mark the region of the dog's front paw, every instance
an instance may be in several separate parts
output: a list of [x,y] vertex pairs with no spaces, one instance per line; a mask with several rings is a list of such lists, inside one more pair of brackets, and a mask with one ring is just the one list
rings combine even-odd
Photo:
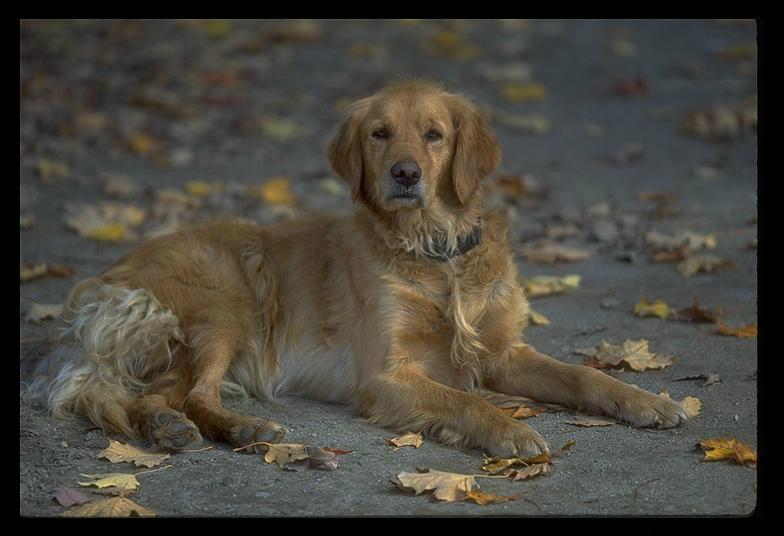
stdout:
[[637,388],[636,392],[624,396],[614,402],[614,407],[607,412],[615,417],[636,427],[645,428],[649,427],[672,428],[686,421],[689,417],[682,404],[667,397],[651,393]]
[[197,426],[182,413],[167,409],[154,412],[147,419],[147,437],[153,441],[160,448],[167,451],[177,451],[196,447],[203,441]]
[[258,454],[267,452],[267,445],[253,444],[262,442],[271,443],[279,443],[288,430],[281,425],[274,422],[259,418],[253,418],[246,422],[236,425],[231,431],[231,441],[234,446],[239,447],[249,446],[241,452],[256,453]]
[[544,453],[549,453],[549,448],[546,442],[539,433],[527,425],[516,422],[483,439],[482,446],[486,453],[494,457],[507,458],[519,457],[524,458],[532,458]]

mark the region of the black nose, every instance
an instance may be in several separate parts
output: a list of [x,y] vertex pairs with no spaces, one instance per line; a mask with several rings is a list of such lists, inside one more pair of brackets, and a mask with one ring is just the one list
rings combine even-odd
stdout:
[[394,164],[391,170],[391,174],[395,181],[404,186],[409,187],[418,183],[421,177],[421,170],[417,163],[409,161],[403,161]]

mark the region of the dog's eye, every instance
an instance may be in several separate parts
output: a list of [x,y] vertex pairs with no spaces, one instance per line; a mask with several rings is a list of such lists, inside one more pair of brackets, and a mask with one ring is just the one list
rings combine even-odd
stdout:
[[387,139],[389,136],[389,132],[384,128],[377,128],[379,129],[375,129],[372,133],[372,136],[377,139]]
[[427,139],[432,142],[441,140],[443,136],[440,132],[434,129],[430,129],[426,135]]

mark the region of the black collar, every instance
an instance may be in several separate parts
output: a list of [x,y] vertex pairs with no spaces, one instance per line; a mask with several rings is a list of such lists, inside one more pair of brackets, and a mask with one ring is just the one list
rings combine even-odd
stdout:
[[425,256],[439,262],[445,262],[449,259],[466,253],[481,243],[482,235],[482,220],[480,219],[468,234],[458,237],[457,250],[449,250],[447,247],[447,239],[446,235],[442,234],[437,235],[432,242],[432,247],[425,246]]

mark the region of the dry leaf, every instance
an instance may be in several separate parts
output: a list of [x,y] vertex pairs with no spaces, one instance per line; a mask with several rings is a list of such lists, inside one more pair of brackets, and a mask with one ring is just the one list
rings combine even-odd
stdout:
[[510,416],[516,419],[523,419],[537,416],[544,411],[544,409],[538,408],[533,408],[525,406],[520,406],[516,408]]
[[610,426],[618,423],[612,419],[599,417],[578,415],[574,419],[566,421],[565,420],[566,424],[570,424],[582,427],[595,427]]
[[541,135],[550,131],[552,127],[550,120],[541,113],[536,113],[524,115],[514,114],[498,110],[491,110],[488,114],[494,123],[522,131]]
[[81,474],[81,476],[92,479],[92,482],[76,482],[81,486],[94,486],[99,488],[116,487],[125,490],[134,490],[138,488],[139,483],[134,474],[116,473],[110,473],[106,474]]
[[728,326],[720,319],[716,320],[717,334],[728,336],[734,336],[740,338],[752,338],[757,337],[758,329],[756,324],[749,324],[745,326],[735,328]]
[[490,185],[490,190],[502,193],[512,202],[520,198],[539,198],[546,194],[546,188],[542,187],[534,177],[530,175],[507,175],[496,178]]
[[538,82],[524,82],[510,81],[502,85],[501,90],[502,96],[509,102],[517,103],[538,102],[547,99],[547,90],[545,86]]
[[33,303],[29,311],[24,318],[29,322],[40,323],[45,320],[59,317],[63,311],[63,304],[45,304]]
[[282,143],[287,142],[301,135],[301,128],[293,121],[288,119],[269,116],[261,117],[260,125],[263,136],[273,141]]
[[30,229],[36,224],[36,220],[35,216],[29,215],[20,215],[20,230]]
[[644,159],[646,152],[644,146],[638,143],[633,143],[625,146],[608,154],[607,158],[610,163],[617,165],[626,165]]
[[268,34],[268,38],[274,42],[281,43],[299,44],[316,42],[322,39],[324,33],[321,25],[315,21],[302,19],[283,22],[274,27]]
[[437,32],[431,36],[425,46],[426,51],[434,54],[457,60],[468,60],[477,58],[481,52],[480,48],[466,41],[462,33],[457,31],[445,30]]
[[615,94],[623,96],[643,96],[647,94],[648,88],[646,80],[640,76],[634,76],[634,77],[619,80],[612,85],[612,90]]
[[333,450],[314,447],[306,447],[309,455],[308,464],[309,469],[323,470],[327,470],[329,471],[337,469],[339,465],[336,454]]
[[520,251],[522,256],[529,262],[534,263],[551,264],[561,262],[574,262],[583,260],[589,257],[591,253],[589,251],[565,246],[552,242],[546,241],[533,245],[523,246]]
[[710,234],[704,235],[686,231],[673,236],[669,236],[655,231],[651,231],[646,234],[646,243],[651,246],[654,250],[659,251],[663,250],[668,251],[674,251],[684,247],[689,251],[694,251],[702,249],[713,249],[717,246],[715,236]]
[[597,368],[616,368],[625,366],[634,371],[642,371],[650,369],[662,369],[672,364],[672,357],[664,354],[654,354],[648,351],[648,340],[642,339],[636,341],[627,339],[622,345],[615,345],[602,341],[596,349],[578,350],[574,352],[588,356],[585,365]]
[[188,181],[185,185],[185,190],[188,194],[199,197],[204,197],[215,193],[219,193],[224,190],[224,186],[222,182],[218,181],[206,182],[208,181]]
[[33,264],[28,262],[20,268],[20,282],[28,282],[35,279],[45,276],[47,273],[47,264],[43,263]]
[[296,196],[290,191],[291,177],[281,176],[269,180],[260,186],[253,186],[249,188],[249,194],[260,198],[269,204],[274,205],[293,206],[296,202]]
[[515,481],[523,480],[539,476],[545,476],[549,475],[551,468],[551,463],[537,463],[525,468],[514,471],[511,476],[513,476],[512,480]]
[[470,491],[466,494],[466,499],[475,502],[476,504],[483,505],[499,503],[512,501],[517,499],[520,495],[504,496],[496,495],[489,493],[487,493],[477,489]]
[[465,499],[472,490],[479,487],[473,476],[432,470],[422,473],[399,473],[393,483],[402,489],[413,490],[417,495],[425,491],[433,490],[436,499],[448,502]]
[[96,457],[101,458],[105,458],[113,463],[128,462],[132,462],[137,466],[142,466],[150,468],[157,466],[170,457],[168,453],[144,451],[133,446],[109,439],[109,446],[98,454]]
[[125,175],[109,174],[104,174],[104,183],[103,190],[106,195],[120,197],[130,197],[135,195],[139,192],[140,188],[136,180],[131,177]]
[[67,178],[70,174],[69,168],[66,163],[42,158],[36,162],[36,171],[43,182],[49,184],[61,179]]
[[67,215],[65,219],[66,225],[73,230],[77,231],[81,236],[99,241],[122,242],[136,238],[137,236],[133,229],[140,226],[144,221],[146,216],[145,211],[134,205],[109,202],[103,202],[96,205],[82,204],[74,204],[66,206]]
[[301,444],[289,444],[279,443],[277,444],[270,444],[264,458],[267,463],[277,463],[282,468],[289,463],[301,460],[307,460],[309,457],[307,445]]
[[699,442],[699,446],[705,451],[705,456],[702,461],[709,461],[730,460],[742,465],[749,463],[757,464],[757,453],[753,449],[742,443],[736,438],[721,438],[704,440]]
[[534,325],[550,325],[551,321],[544,315],[533,310],[529,310],[529,318],[530,322]]
[[677,270],[685,277],[689,277],[697,273],[711,273],[716,271],[734,266],[734,263],[720,258],[714,255],[706,254],[701,255],[694,255],[687,258],[681,262],[676,266]]
[[400,437],[386,440],[387,444],[397,447],[392,451],[395,451],[404,446],[411,446],[415,448],[419,448],[423,442],[423,436],[419,433],[408,433]]
[[90,498],[73,489],[67,488],[56,488],[52,494],[52,499],[57,501],[61,505],[67,508],[76,504],[83,504],[90,501]]
[[70,509],[62,514],[66,517],[155,517],[156,513],[139,505],[130,499],[123,497],[114,497],[89,503]]
[[721,381],[719,374],[715,373],[708,374],[703,374],[683,377],[674,379],[673,381],[683,381],[704,380],[701,387],[707,387],[716,383],[720,383]]
[[698,300],[695,296],[692,306],[677,311],[674,316],[678,320],[693,323],[715,323],[719,317],[719,314],[713,312],[708,309],[700,308]]
[[507,470],[516,466],[528,467],[535,464],[543,464],[551,462],[551,456],[547,453],[543,453],[537,456],[529,458],[505,458],[493,457],[484,459],[485,464],[481,469],[493,475],[502,474],[506,476],[513,474]]
[[520,278],[519,281],[525,292],[527,297],[531,298],[561,293],[579,288],[581,276],[576,274],[563,276],[536,276],[529,278]]
[[[702,404],[701,400],[695,397],[690,396],[686,396],[683,400],[679,402],[685,411],[689,418],[693,418],[699,415],[701,410]],[[663,390],[658,394],[670,400],[672,400],[667,390]]]
[[655,316],[665,320],[670,314],[670,310],[668,305],[660,299],[653,302],[643,299],[635,305],[634,311],[635,315],[642,317]]

